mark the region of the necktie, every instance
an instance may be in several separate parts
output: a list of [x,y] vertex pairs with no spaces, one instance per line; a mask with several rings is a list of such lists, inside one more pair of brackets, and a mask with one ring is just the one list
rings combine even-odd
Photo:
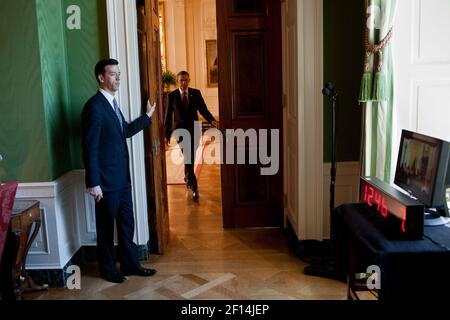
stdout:
[[189,104],[186,90],[184,93],[183,91],[183,98],[182,100],[185,110],[187,110],[189,106]]
[[123,130],[123,123],[119,107],[117,102],[115,98],[113,100],[114,110],[117,117],[118,118],[121,129]]

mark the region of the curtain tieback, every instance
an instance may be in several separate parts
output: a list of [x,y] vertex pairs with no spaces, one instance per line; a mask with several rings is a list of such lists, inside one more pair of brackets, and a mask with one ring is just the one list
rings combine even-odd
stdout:
[[370,62],[369,58],[373,55],[375,54],[379,54],[379,57],[377,66],[377,70],[380,72],[383,66],[383,61],[382,56],[384,48],[388,45],[392,37],[393,29],[392,27],[391,27],[385,37],[376,45],[370,45],[368,42],[368,36],[366,32],[366,40],[365,38],[366,46],[366,55],[365,70],[366,72],[370,72]]

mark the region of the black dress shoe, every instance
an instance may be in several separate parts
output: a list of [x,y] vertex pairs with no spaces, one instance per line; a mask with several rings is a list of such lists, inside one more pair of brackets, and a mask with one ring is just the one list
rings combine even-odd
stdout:
[[102,278],[109,282],[116,283],[121,283],[125,281],[126,279],[121,273],[117,272],[115,273],[114,273],[102,275]]
[[199,198],[199,194],[198,189],[197,191],[193,191],[192,193],[192,197],[194,200],[198,200]]
[[156,272],[156,270],[155,269],[145,268],[142,267],[134,271],[122,271],[123,275],[127,276],[132,275],[142,276],[144,277],[149,276],[153,276]]
[[184,180],[185,184],[188,189],[191,189],[191,187],[187,179],[185,177]]

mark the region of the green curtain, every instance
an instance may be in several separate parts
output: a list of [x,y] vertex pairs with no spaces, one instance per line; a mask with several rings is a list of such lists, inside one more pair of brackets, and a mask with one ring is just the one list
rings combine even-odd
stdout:
[[391,45],[391,39],[393,31],[393,23],[396,5],[396,0],[366,0],[366,11],[367,17],[365,29],[365,61],[360,90],[359,102],[363,103],[363,126],[362,167],[362,175],[373,176],[390,183],[391,169],[393,118],[393,75]]

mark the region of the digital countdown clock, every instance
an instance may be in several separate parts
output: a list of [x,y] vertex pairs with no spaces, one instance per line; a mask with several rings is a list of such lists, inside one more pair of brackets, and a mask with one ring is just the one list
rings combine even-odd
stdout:
[[422,239],[423,235],[424,221],[424,205],[397,190],[390,185],[374,177],[360,177],[360,202],[364,203],[369,209],[373,213],[378,217],[393,231],[395,235],[403,239]]

